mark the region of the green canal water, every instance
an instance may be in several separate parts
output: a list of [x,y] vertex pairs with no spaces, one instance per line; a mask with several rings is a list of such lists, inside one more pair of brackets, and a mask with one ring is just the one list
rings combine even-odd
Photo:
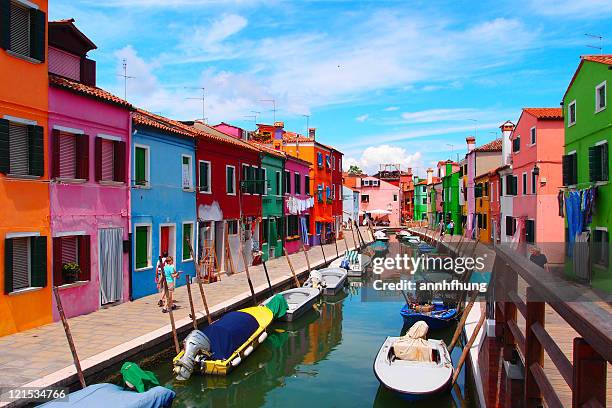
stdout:
[[[442,395],[417,402],[406,402],[380,386],[373,372],[373,361],[380,346],[387,336],[396,336],[404,333],[403,321],[399,313],[403,302],[399,299],[374,302],[362,300],[361,292],[363,287],[371,284],[372,277],[350,281],[344,291],[332,298],[324,297],[313,310],[292,324],[275,323],[270,327],[269,336],[261,346],[257,349],[229,375],[224,377],[194,374],[188,382],[173,381],[171,360],[166,359],[152,368],[162,384],[173,388],[177,394],[174,407],[309,407],[396,407],[400,406],[423,407],[471,407],[476,405],[472,379],[464,367],[458,381],[458,387]],[[444,331],[429,332],[429,337],[442,338],[449,344],[455,328],[451,327]],[[461,347],[456,347],[452,354],[455,366],[461,354]]]

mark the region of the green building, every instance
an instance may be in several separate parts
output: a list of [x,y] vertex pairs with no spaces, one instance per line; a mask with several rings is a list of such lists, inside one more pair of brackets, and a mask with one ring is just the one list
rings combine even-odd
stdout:
[[442,178],[443,196],[442,195],[444,220],[446,225],[452,220],[455,224],[454,231],[455,235],[462,233],[461,228],[461,221],[462,211],[459,202],[460,166],[456,163],[449,160],[444,165],[444,174]]
[[262,197],[262,220],[261,225],[262,231],[261,238],[262,236],[261,248],[264,260],[282,256],[284,238],[283,211],[283,193],[285,190],[282,185],[286,177],[284,171],[284,154],[270,149],[265,149],[262,153],[261,161],[265,176],[266,183]]
[[427,219],[427,202],[426,179],[420,179],[416,175],[414,178],[414,212],[413,219],[416,221],[423,220]]
[[[569,191],[577,191],[598,185],[594,214],[591,223],[587,226],[590,231],[590,276],[580,278],[589,280],[594,287],[608,291],[612,290],[612,273],[610,273],[610,250],[609,231],[612,226],[612,187],[610,180],[612,164],[608,156],[609,147],[612,136],[612,106],[608,108],[607,80],[612,83],[612,55],[583,56],[563,98],[563,112],[565,124],[565,154],[563,158],[563,183]],[[569,273],[573,274],[573,268],[566,268]]]

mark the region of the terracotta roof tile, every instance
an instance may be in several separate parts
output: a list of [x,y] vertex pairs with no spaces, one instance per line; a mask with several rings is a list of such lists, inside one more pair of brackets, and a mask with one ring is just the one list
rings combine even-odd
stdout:
[[101,101],[110,103],[133,110],[135,109],[130,103],[98,87],[87,85],[55,75],[49,73],[49,83],[54,86],[78,93],[87,96],[97,99]]
[[258,149],[263,152],[271,155],[283,158],[286,158],[287,155],[283,152],[255,141],[249,141],[250,144]]
[[193,132],[195,132],[196,136],[202,139],[209,139],[209,140],[232,145],[252,151],[256,152],[260,152],[260,149],[241,139],[236,138],[221,131],[198,121],[197,125],[191,126],[183,124],[186,128],[192,129]]
[[502,149],[502,140],[503,139],[499,138],[490,142],[478,147],[474,148],[473,151],[480,152],[492,152],[501,151]]
[[530,114],[538,119],[547,120],[562,120],[563,118],[562,108],[523,108],[523,112],[524,111]]
[[584,60],[606,64],[612,65],[612,54],[607,54],[605,55],[585,55],[581,57]]
[[141,109],[138,109],[133,115],[133,122],[138,125],[146,126],[188,137],[194,137],[195,133],[191,129],[186,129],[184,124],[174,120],[157,115]]

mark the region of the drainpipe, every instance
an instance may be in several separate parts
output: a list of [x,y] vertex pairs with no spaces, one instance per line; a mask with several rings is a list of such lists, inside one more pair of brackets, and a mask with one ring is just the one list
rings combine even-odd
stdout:
[[132,277],[133,253],[132,239],[133,235],[132,232],[129,232],[128,235],[129,248],[128,255],[128,260],[129,264],[128,268],[129,274],[128,282],[129,296],[129,301],[133,301],[132,290],[133,281]]

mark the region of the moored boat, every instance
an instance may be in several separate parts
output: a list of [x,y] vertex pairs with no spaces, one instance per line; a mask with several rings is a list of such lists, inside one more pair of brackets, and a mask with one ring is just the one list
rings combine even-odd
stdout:
[[310,287],[302,287],[300,288],[294,288],[286,290],[266,300],[263,304],[265,306],[269,304],[276,296],[282,296],[285,300],[287,304],[287,310],[282,316],[278,316],[276,320],[289,322],[293,322],[305,313],[312,308],[313,304],[317,301],[320,295],[320,291],[318,289]]
[[450,386],[453,373],[452,360],[444,342],[440,340],[426,339],[428,327],[426,323],[420,322],[411,327],[404,337],[387,337],[378,352],[374,362],[373,369],[378,380],[384,387],[396,393],[403,398],[411,400],[424,398],[447,390]]
[[334,295],[342,289],[348,278],[348,272],[342,268],[325,268],[312,271],[309,277],[302,287],[312,287],[320,289],[321,293],[324,295]]
[[404,305],[400,312],[406,326],[411,326],[419,321],[423,321],[433,330],[438,330],[448,327],[457,317],[457,309],[452,307],[447,307],[441,302],[434,301],[432,305]]
[[58,399],[41,405],[41,407],[50,408],[106,408],[110,406],[114,408],[166,408],[171,407],[176,394],[170,389],[160,386],[156,386],[144,392],[137,392],[128,390],[114,384],[104,383],[90,385],[80,390],[70,393],[67,399]]
[[338,258],[330,263],[329,268],[342,268],[348,270],[348,277],[357,277],[362,275],[367,269],[371,265],[372,259],[367,255],[358,253],[357,251],[349,251],[342,257]]

